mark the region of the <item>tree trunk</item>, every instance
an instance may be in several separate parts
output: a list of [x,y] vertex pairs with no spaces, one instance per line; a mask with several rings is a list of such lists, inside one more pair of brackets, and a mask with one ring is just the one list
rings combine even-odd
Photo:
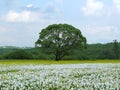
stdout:
[[60,53],[58,52],[56,52],[55,56],[55,60],[58,61],[62,58],[60,58]]

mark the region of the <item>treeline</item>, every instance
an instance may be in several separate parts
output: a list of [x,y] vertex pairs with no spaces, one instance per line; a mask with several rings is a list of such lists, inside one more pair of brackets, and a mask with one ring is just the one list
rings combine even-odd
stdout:
[[[86,60],[93,59],[91,60],[95,59],[93,60],[98,59],[120,59],[120,47],[119,49],[120,43],[113,42],[111,43],[103,44],[97,43],[99,44],[89,44],[87,45],[87,49],[81,50],[74,50],[63,58],[65,60]],[[42,49],[43,48],[26,48],[10,47],[0,47],[0,58],[1,60],[10,59],[34,59],[49,60],[47,59],[51,60],[55,58],[53,54],[49,53],[44,53]]]

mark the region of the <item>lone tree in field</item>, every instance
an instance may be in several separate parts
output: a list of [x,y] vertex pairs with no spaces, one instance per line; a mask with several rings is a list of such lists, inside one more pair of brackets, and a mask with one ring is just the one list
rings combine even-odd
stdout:
[[69,52],[73,49],[82,49],[86,47],[86,38],[82,35],[80,30],[76,28],[71,25],[65,24],[52,24],[54,25],[50,25],[44,29],[42,29],[42,31],[38,34],[40,34],[39,37],[40,38],[36,41],[35,45],[36,47],[40,47],[44,49],[46,51],[54,54],[55,55],[55,59],[56,61],[60,60],[66,55],[69,53],[73,53],[71,52]]

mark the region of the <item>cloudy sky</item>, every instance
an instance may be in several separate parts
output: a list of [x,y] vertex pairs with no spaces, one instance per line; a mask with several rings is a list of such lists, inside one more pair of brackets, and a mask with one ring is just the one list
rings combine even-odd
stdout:
[[65,23],[70,24],[81,30],[82,34],[87,38],[87,42],[90,43],[105,43],[112,42],[116,38],[119,42],[120,40],[120,0],[0,0],[0,46],[23,46],[21,47],[29,46],[34,46],[35,41],[38,39],[39,33],[41,29],[51,24],[58,23]]

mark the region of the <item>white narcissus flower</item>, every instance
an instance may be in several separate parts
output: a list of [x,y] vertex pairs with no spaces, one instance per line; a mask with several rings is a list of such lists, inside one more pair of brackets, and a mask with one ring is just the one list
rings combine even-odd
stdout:
[[108,89],[106,90],[115,89],[120,89],[120,71],[120,64],[65,64],[61,65],[57,64],[59,65],[0,65],[1,69],[0,70],[0,88],[3,89],[17,89],[21,90],[26,89],[40,89],[44,90],[55,89],[63,90],[64,89],[75,90],[79,90],[84,89],[82,90],[90,89],[88,90],[97,89]]

